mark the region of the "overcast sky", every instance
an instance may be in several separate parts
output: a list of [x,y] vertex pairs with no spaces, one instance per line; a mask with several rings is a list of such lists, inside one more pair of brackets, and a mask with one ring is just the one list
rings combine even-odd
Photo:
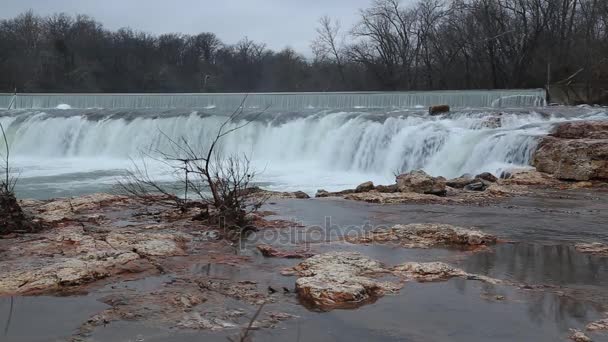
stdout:
[[315,30],[319,18],[324,15],[339,19],[343,27],[349,29],[357,20],[359,9],[368,7],[372,0],[181,0],[2,0],[0,17],[5,18],[13,17],[29,9],[33,9],[37,14],[44,15],[63,12],[70,14],[87,14],[102,22],[106,28],[113,29],[128,27],[154,34],[174,32],[188,33],[211,32],[216,33],[221,40],[227,43],[234,43],[246,36],[253,40],[266,43],[271,49],[280,49],[289,46],[306,55],[310,55],[310,42],[316,35]]

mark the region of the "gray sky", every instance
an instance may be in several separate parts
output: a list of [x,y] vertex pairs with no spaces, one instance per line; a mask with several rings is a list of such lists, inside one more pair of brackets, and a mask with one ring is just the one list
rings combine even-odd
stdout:
[[190,0],[2,0],[0,17],[5,18],[13,17],[29,9],[33,9],[38,14],[43,15],[64,12],[70,14],[87,14],[104,24],[105,28],[114,29],[127,26],[134,29],[156,34],[174,32],[188,33],[211,32],[216,33],[221,40],[227,43],[233,43],[246,36],[253,40],[266,43],[271,49],[280,49],[289,46],[306,55],[310,55],[310,42],[316,35],[315,30],[319,18],[324,15],[339,19],[344,29],[349,29],[357,21],[358,9],[368,7],[372,0]]

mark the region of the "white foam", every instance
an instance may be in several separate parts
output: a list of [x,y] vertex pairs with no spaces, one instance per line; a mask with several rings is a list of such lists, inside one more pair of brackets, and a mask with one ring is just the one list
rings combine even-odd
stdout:
[[[567,119],[544,116],[533,112],[501,115],[502,128],[484,128],[487,113],[460,112],[443,117],[433,117],[413,115],[383,116],[345,112],[329,114],[322,112],[292,120],[256,121],[225,137],[218,149],[225,153],[238,153],[250,155],[257,170],[264,170],[257,180],[270,183],[274,189],[314,191],[319,188],[337,190],[355,186],[366,180],[387,184],[394,181],[394,173],[422,169],[435,176],[456,177],[466,173],[474,174],[487,171],[497,174],[506,169],[527,166],[539,137],[547,133],[554,123]],[[200,116],[195,112],[189,115],[157,118],[141,117],[130,120],[111,118],[92,121],[82,116],[61,116],[32,112],[17,120],[13,117],[3,116],[0,120],[7,130],[16,167],[21,169],[21,179],[46,176],[53,177],[74,173],[122,170],[131,166],[131,158],[138,158],[142,149],[157,149],[171,151],[163,133],[177,140],[184,136],[193,146],[204,149],[220,124],[226,119],[222,116]],[[150,170],[156,178],[170,180],[171,176],[161,163],[152,163]],[[605,113],[595,109],[593,119],[608,119]]]

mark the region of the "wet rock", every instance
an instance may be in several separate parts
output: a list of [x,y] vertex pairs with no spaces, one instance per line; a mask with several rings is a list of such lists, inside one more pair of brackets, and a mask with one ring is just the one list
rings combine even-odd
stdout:
[[462,189],[466,186],[470,184],[475,182],[475,179],[468,177],[466,177],[462,176],[462,177],[451,179],[446,181],[446,185],[452,188],[458,189]]
[[597,121],[573,123],[563,123],[558,125],[550,136],[543,138],[533,156],[532,164],[539,171],[553,174],[557,179],[582,181],[593,180],[608,180],[608,123]]
[[577,122],[570,122],[558,124],[554,129],[550,135],[558,138],[567,139],[608,139],[608,122],[604,121],[581,121]]
[[399,191],[397,185],[395,184],[391,184],[393,185],[379,185],[375,187],[375,190],[381,193],[394,193]]
[[52,200],[42,205],[37,206],[35,212],[35,216],[46,222],[51,223],[75,219],[76,215],[83,212],[93,210],[98,210],[106,206],[113,205],[113,206],[125,204],[129,201],[128,197],[105,194],[101,193],[73,198],[65,198]]
[[292,194],[298,199],[308,199],[311,197],[308,194],[302,191],[297,191]]
[[573,189],[577,189],[592,188],[594,185],[594,183],[589,181],[579,181],[581,182],[576,182],[571,185],[570,188]]
[[441,262],[428,262],[424,263],[410,262],[393,267],[392,269],[393,273],[411,279],[422,282],[444,281],[452,278],[457,277],[469,280],[476,280],[491,284],[500,284],[502,281],[481,275],[471,274],[462,270]]
[[442,177],[433,177],[421,170],[419,170],[397,176],[397,186],[400,192],[412,192],[424,194],[429,194],[441,196],[446,195],[446,180]]
[[399,284],[378,281],[372,278],[373,274],[387,272],[379,262],[370,259],[358,253],[350,252],[332,252],[315,256],[308,259],[293,268],[292,272],[299,277],[296,282],[296,290],[301,300],[315,308],[326,310],[336,308],[356,306],[382,296],[386,293],[394,292],[401,288]]
[[499,116],[492,116],[484,119],[481,123],[481,128],[485,128],[494,129],[502,127],[502,118]]
[[608,331],[608,318],[600,320],[591,323],[586,326],[586,330],[591,331]]
[[429,115],[439,115],[444,113],[448,113],[450,110],[450,106],[448,105],[435,105],[429,107]]
[[185,294],[180,294],[174,297],[171,301],[173,306],[181,307],[185,309],[189,309],[194,307],[206,301],[206,299],[199,295],[194,294],[184,293]]
[[337,192],[329,192],[325,190],[321,189],[319,190],[318,190],[315,196],[315,197],[319,198],[328,197],[339,197],[350,194],[356,193],[356,189],[349,189]]
[[298,318],[298,316],[282,312],[266,312],[266,314],[271,322],[276,323],[287,320],[295,318]]
[[476,230],[443,224],[410,224],[406,225],[396,225],[390,228],[378,228],[366,234],[362,237],[349,239],[350,242],[359,243],[397,243],[406,248],[426,248],[439,245],[469,247],[475,247],[495,244],[497,240],[495,236]]
[[501,281],[481,275],[471,274],[441,262],[418,263],[412,262],[406,263],[389,268],[356,252],[331,252],[310,258],[283,273],[285,275],[297,275],[296,288],[300,299],[306,304],[318,309],[327,310],[338,308],[351,308],[374,300],[386,294],[397,292],[402,286],[402,282],[384,282],[377,279],[378,275],[390,275],[398,277],[403,281],[440,281],[458,277],[468,280],[475,280],[493,284],[501,284]]
[[316,199],[317,198],[329,197],[330,195],[331,194],[327,191],[323,189],[318,189],[315,195]]
[[497,181],[499,185],[508,186],[518,185],[525,186],[547,186],[552,187],[556,186],[560,184],[560,182],[550,175],[545,173],[539,172],[535,170],[525,169],[513,169],[508,172],[508,177],[504,173],[502,178]]
[[494,183],[499,179],[492,174],[488,172],[484,172],[474,177],[477,179],[479,179],[484,180],[488,182]]
[[258,187],[253,187],[246,189],[247,195],[248,196],[260,198],[267,198],[265,199],[273,198],[278,199],[276,198],[287,199],[308,199],[311,197],[303,191],[287,192],[281,192],[266,190],[262,189]]
[[367,193],[351,194],[344,196],[345,199],[368,202],[369,203],[385,204],[404,203],[423,203],[444,204],[448,202],[448,198],[434,195],[425,194],[421,194],[413,192],[396,192],[392,193],[370,192]]
[[580,243],[575,245],[575,249],[579,252],[584,253],[600,256],[608,256],[608,246],[607,244],[599,243]]
[[138,254],[132,252],[122,251],[115,252],[107,252],[102,255],[99,252],[93,259],[90,255],[79,258],[53,258],[52,262],[48,262],[45,266],[35,265],[12,264],[10,269],[0,268],[0,294],[21,294],[54,290],[67,286],[73,286],[80,285],[104,278],[112,274],[112,269],[126,264],[139,258]]
[[216,330],[233,329],[238,328],[238,326],[234,323],[216,318],[204,318],[199,312],[193,312],[186,315],[184,319],[177,323],[177,327],[186,329],[207,330],[218,331]]
[[584,334],[583,332],[577,329],[570,329],[570,332],[569,339],[576,342],[592,342],[592,339]]
[[373,182],[369,181],[361,184],[356,187],[355,192],[359,193],[366,192],[373,190],[374,190],[374,186]]
[[106,238],[106,242],[114,248],[126,250],[131,250],[141,255],[150,256],[172,256],[185,254],[180,245],[192,239],[191,235],[176,233],[172,234],[166,233],[124,233],[112,232]]
[[512,176],[511,172],[507,171],[502,171],[499,177],[499,179],[510,179]]
[[[0,267],[0,294],[27,293],[42,293],[85,284],[122,272],[124,268],[131,267],[134,261],[155,256],[184,255],[182,244],[189,239],[189,235],[181,233],[152,233],[114,232],[107,234],[92,234],[79,227],[70,226],[46,231],[34,242],[14,246],[8,255],[12,256],[12,260],[5,260]],[[130,270],[135,273],[137,267]],[[153,261],[147,260],[148,266]],[[37,262],[30,262],[33,258]]]
[[234,281],[215,279],[210,279],[204,278],[196,281],[200,288],[207,291],[212,291],[231,298],[244,301],[253,305],[259,305],[263,303],[272,302],[272,298],[259,291],[256,283],[250,282],[241,282],[235,283]]
[[490,203],[509,196],[521,195],[529,192],[520,186],[503,186],[496,184],[492,184],[484,192],[468,191],[446,187],[446,192],[445,196],[441,196],[411,192],[382,193],[377,191],[373,191],[365,193],[361,193],[349,194],[342,197],[346,199],[381,204],[405,204],[409,203],[420,204],[446,204],[461,205],[476,204],[481,205]]
[[266,245],[258,245],[257,248],[262,254],[263,256],[268,257],[275,257],[293,259],[297,259],[308,258],[314,255],[308,251],[286,251],[278,250],[272,246]]
[[394,267],[393,272],[400,274],[419,281],[434,281],[447,280],[453,277],[464,277],[467,273],[459,269],[454,268],[447,264],[440,262],[432,262],[422,263],[410,262]]
[[485,191],[488,187],[489,185],[485,182],[481,180],[477,180],[477,179],[471,183],[465,186],[464,189],[464,190],[469,191]]

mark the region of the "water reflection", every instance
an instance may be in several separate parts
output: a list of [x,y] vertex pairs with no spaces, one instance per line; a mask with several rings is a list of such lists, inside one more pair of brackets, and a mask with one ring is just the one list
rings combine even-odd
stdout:
[[0,297],[0,321],[3,325],[4,329],[1,341],[22,342],[43,342],[63,340],[68,337],[91,315],[108,307],[90,297],[42,297]]
[[514,244],[498,244],[492,253],[478,253],[465,260],[462,265],[468,272],[480,273],[495,277],[508,279],[527,284],[546,284],[562,286],[591,284],[599,287],[608,285],[608,258],[601,258],[584,254],[577,252],[573,246],[567,245],[543,245],[523,243]]

